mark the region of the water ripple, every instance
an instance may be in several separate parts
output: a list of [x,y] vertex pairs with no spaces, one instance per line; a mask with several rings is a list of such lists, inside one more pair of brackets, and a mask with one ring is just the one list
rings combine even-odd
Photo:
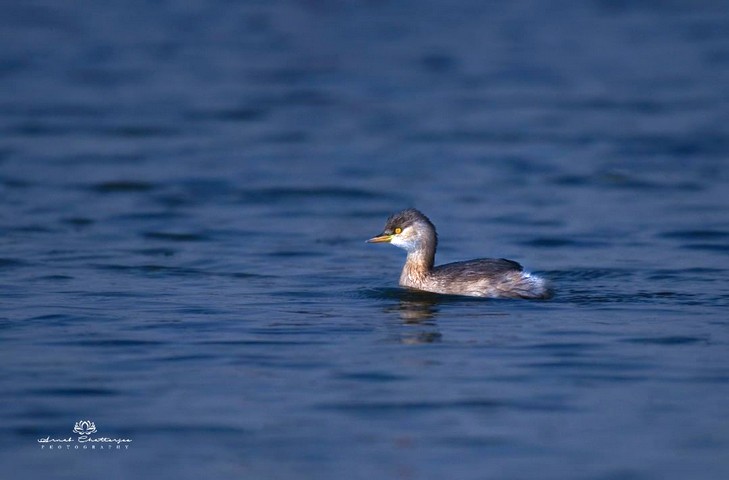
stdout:
[[152,231],[143,233],[143,237],[150,239],[177,242],[192,242],[207,241],[211,239],[209,235],[202,233],[188,233],[168,232]]
[[148,182],[129,180],[118,180],[114,181],[107,181],[95,184],[89,187],[90,189],[100,193],[142,193],[151,191],[155,189],[156,185]]
[[428,412],[432,411],[456,409],[498,411],[503,409],[521,411],[545,411],[549,412],[573,410],[575,408],[562,401],[540,400],[511,400],[474,398],[476,399],[461,399],[449,401],[393,401],[389,402],[383,401],[354,401],[330,403],[318,405],[322,409],[329,410],[350,411],[362,413],[378,412],[387,413],[397,413]]
[[10,258],[0,258],[0,269],[12,269],[30,265],[26,261]]
[[246,190],[240,193],[239,198],[246,203],[266,203],[270,202],[285,203],[306,200],[319,200],[323,199],[336,200],[351,200],[374,199],[381,195],[373,191],[355,188],[337,187],[313,187],[309,188],[291,187],[282,188],[276,187],[270,187],[268,188],[262,188]]
[[52,397],[77,397],[81,398],[88,397],[99,397],[116,396],[124,394],[120,390],[108,388],[80,387],[66,387],[64,388],[51,388],[31,389],[28,393],[32,395],[41,397],[45,396]]
[[624,339],[623,342],[650,345],[648,344],[656,345],[688,345],[698,343],[708,344],[710,340],[706,337],[682,336],[660,336],[658,337],[639,337]]
[[713,239],[721,240],[729,238],[729,232],[721,230],[707,230],[702,229],[700,230],[674,230],[660,233],[659,236],[665,238],[687,240],[715,240]]

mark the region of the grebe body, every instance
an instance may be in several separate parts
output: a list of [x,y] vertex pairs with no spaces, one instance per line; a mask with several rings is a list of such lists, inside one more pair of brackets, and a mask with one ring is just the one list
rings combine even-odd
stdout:
[[400,277],[400,285],[408,288],[442,294],[497,298],[546,299],[552,297],[552,290],[544,279],[525,271],[520,264],[512,260],[485,258],[434,266],[435,254],[437,246],[437,235],[434,224],[422,213],[415,209],[407,209],[390,216],[381,234],[366,241],[370,243],[390,243],[407,251],[407,258]]

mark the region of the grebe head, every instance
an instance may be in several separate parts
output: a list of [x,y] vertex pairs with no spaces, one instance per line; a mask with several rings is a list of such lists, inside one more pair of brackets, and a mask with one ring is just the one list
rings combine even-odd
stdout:
[[381,243],[386,242],[404,249],[409,252],[415,251],[425,247],[426,245],[434,250],[437,244],[437,236],[435,228],[431,221],[422,213],[416,209],[410,208],[397,213],[390,216],[387,221],[383,232],[379,235],[368,240],[369,243]]

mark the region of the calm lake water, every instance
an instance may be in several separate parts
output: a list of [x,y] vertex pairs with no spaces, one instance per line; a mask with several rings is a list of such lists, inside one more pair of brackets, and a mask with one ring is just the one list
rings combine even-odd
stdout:
[[[444,2],[426,1],[152,1],[62,2],[5,1],[0,18],[0,256],[0,463],[6,478],[313,479],[723,479],[729,477],[729,14],[726,2],[583,1]],[[389,214],[414,205],[432,218],[441,236],[438,263],[488,256],[511,258],[552,280],[558,293],[551,301],[496,301],[411,293],[396,286],[405,253],[388,245],[366,245],[364,240],[380,232]],[[130,439],[117,449],[81,439]]]

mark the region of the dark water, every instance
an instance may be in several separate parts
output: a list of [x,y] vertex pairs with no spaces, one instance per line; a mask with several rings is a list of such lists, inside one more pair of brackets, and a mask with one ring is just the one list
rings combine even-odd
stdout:
[[[5,478],[528,479],[729,479],[729,12],[726,2],[587,1],[583,2],[206,1],[126,2],[3,2],[0,18],[0,375],[0,460]],[[440,228],[440,263],[488,255],[512,258],[552,279],[559,294],[550,302],[492,301],[411,294],[396,288],[403,252],[362,242],[380,231],[388,214],[410,205],[424,210]],[[93,420],[100,436],[133,440],[127,450],[43,450],[38,438],[76,439],[75,421]]]

